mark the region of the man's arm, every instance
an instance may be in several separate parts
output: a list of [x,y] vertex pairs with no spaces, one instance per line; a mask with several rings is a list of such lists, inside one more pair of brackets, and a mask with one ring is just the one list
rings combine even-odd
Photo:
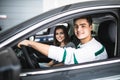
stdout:
[[75,51],[75,48],[70,48],[72,47],[66,48],[62,48],[54,46],[50,46],[45,44],[34,42],[35,41],[23,40],[25,41],[21,41],[18,45],[19,48],[20,46],[21,45],[30,46],[35,49],[39,51],[40,52],[42,52],[40,53],[48,57],[57,61],[62,62],[66,64],[74,64],[74,59],[73,55]]
[[18,45],[19,48],[21,44],[22,45],[29,46],[39,51],[40,52],[42,52],[40,53],[46,56],[48,56],[49,47],[51,46],[45,44],[39,43],[32,41],[26,40],[22,40],[24,41],[21,41]]

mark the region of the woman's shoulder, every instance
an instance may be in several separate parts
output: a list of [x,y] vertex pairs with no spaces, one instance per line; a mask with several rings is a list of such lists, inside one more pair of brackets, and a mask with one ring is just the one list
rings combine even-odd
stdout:
[[69,47],[76,48],[75,44],[72,42],[70,42],[66,44],[65,47]]

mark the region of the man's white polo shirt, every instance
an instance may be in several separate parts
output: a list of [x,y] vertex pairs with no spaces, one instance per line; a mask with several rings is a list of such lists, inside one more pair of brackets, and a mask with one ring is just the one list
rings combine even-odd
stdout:
[[84,44],[83,45],[79,44],[79,48],[75,49],[76,48],[67,47],[69,48],[62,48],[54,46],[50,46],[49,50],[48,57],[52,59],[55,59],[56,61],[63,62],[63,63],[68,65],[69,64],[75,64],[87,62],[92,61],[98,60],[107,59],[108,55],[107,57],[107,53],[105,47],[99,42],[93,38],[92,40]]

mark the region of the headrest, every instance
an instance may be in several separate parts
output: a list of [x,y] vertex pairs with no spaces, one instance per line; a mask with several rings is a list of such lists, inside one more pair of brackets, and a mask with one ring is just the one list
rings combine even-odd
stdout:
[[115,22],[111,22],[113,23],[110,23],[109,29],[108,33],[109,33],[110,40],[115,43],[117,34],[117,27]]
[[115,43],[117,30],[117,27],[115,22],[111,20],[107,21],[105,21],[100,24],[99,27],[98,32],[98,36],[100,40],[101,41],[107,43]]

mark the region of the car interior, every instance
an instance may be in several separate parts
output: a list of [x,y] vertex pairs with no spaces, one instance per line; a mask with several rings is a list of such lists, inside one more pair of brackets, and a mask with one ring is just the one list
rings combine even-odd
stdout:
[[[93,19],[93,31],[91,32],[93,37],[99,41],[104,45],[106,49],[108,54],[108,58],[112,58],[116,56],[116,54],[114,54],[116,50],[115,49],[116,42],[117,40],[115,35],[117,35],[117,21],[116,17],[112,14],[108,13],[103,13],[99,14],[93,14],[91,15]],[[35,41],[40,42],[51,45],[53,45],[53,33],[56,25],[64,25],[68,28],[68,32],[71,40],[76,46],[79,44],[79,41],[74,34],[73,27],[73,20],[74,18],[71,19],[67,20],[66,20],[62,22],[56,24],[45,29],[38,32],[34,35],[33,35],[28,38],[27,39]],[[43,55],[39,52],[33,49],[33,48],[28,47],[24,49],[14,48],[16,49],[14,49],[17,54],[18,58],[20,59],[20,63],[21,63],[23,69],[29,68],[31,69],[35,68],[39,68],[41,67],[37,64],[40,62],[46,62],[46,63],[50,61],[52,59],[50,59]],[[25,54],[26,53],[28,54]],[[29,60],[30,59],[32,60]]]
[[[106,48],[108,55],[109,59],[110,58],[114,57],[114,53],[113,55],[115,48],[115,42],[116,40],[114,35],[116,35],[117,30],[116,32],[117,29],[116,24],[117,23],[111,20],[108,20],[103,22],[99,25],[98,36],[99,36],[99,40]],[[105,36],[105,34],[106,34],[106,35]]]

